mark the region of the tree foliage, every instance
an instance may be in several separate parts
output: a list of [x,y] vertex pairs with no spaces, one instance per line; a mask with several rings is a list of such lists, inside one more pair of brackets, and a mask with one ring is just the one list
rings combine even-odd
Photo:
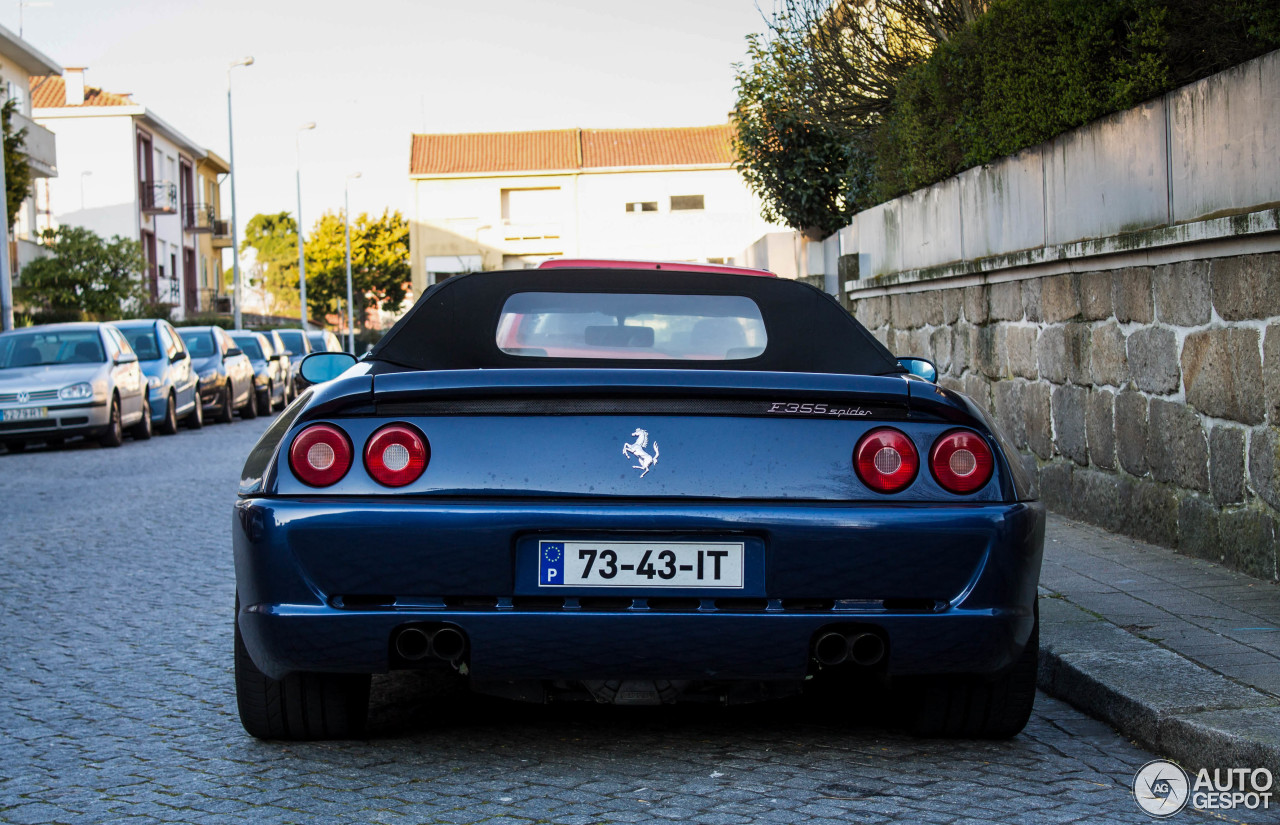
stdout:
[[[385,210],[380,217],[374,218],[363,212],[352,223],[350,229],[354,314],[357,328],[362,328],[366,309],[371,306],[386,309],[397,309],[406,296],[406,288],[411,276],[409,257],[409,224],[399,211]],[[326,212],[316,223],[305,243],[307,267],[309,313],[318,318],[346,304],[346,251],[342,213]]]
[[764,217],[803,230],[829,232],[847,223],[853,213],[873,204],[878,191],[871,137],[892,102],[899,81],[910,67],[924,59],[934,47],[970,21],[986,7],[987,0],[879,0],[873,4],[857,0],[787,0],[769,22],[769,33],[748,37],[748,62],[736,66],[735,143],[741,174],[765,204]]
[[116,235],[108,241],[87,228],[63,225],[55,231],[45,231],[43,240],[49,255],[28,263],[22,270],[15,288],[15,297],[30,309],[63,314],[77,310],[100,320],[109,320],[128,316],[141,310],[148,300],[148,292],[141,277],[146,265],[139,242]]
[[850,213],[1025,148],[1090,121],[1280,47],[1280,3],[1271,0],[813,0],[781,0],[779,10],[768,22],[768,33],[748,37],[748,63],[737,66],[737,146],[743,177],[765,202],[765,216],[801,229],[831,229],[846,223]]
[[6,192],[6,202],[8,226],[12,228],[22,204],[31,192],[32,173],[23,150],[25,145],[26,129],[12,130],[12,117],[17,108],[17,98],[9,98],[0,107],[0,129],[3,133]]
[[[282,312],[297,311],[300,305],[298,277],[297,222],[288,211],[275,213],[260,213],[253,216],[246,225],[240,252],[253,248],[255,255],[255,266],[250,276],[261,281],[274,300],[273,306]],[[307,283],[310,287],[310,272]]]

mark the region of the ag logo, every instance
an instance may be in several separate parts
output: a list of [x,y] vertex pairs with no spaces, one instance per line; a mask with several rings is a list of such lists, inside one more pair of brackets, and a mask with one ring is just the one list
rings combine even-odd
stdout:
[[649,454],[646,449],[649,443],[650,436],[647,430],[637,428],[632,434],[634,442],[624,443],[622,450],[624,457],[633,458],[638,462],[633,468],[643,470],[639,477],[643,478],[658,461],[659,447],[656,440],[653,444],[653,454]]
[[1190,788],[1189,778],[1182,768],[1171,762],[1163,760],[1154,760],[1141,767],[1135,777],[1133,787],[1134,798],[1141,809],[1152,817],[1162,819],[1170,817],[1178,813],[1187,805]]

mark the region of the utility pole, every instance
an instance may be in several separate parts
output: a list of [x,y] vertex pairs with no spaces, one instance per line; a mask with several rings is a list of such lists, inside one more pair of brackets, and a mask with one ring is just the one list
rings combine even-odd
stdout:
[[307,327],[307,310],[304,241],[303,235],[301,186],[300,167],[301,169],[300,138],[302,132],[316,129],[316,122],[309,122],[298,129],[295,141],[297,157],[296,171],[297,193],[297,238],[299,269],[300,315],[301,328],[305,331]]
[[357,172],[348,175],[344,187],[344,234],[346,250],[346,281],[347,303],[348,348],[352,356],[356,355],[355,348],[353,317],[353,297],[351,252],[349,228],[350,221],[349,210],[349,184],[352,179],[357,179],[361,177],[361,173]]
[[242,297],[238,242],[238,228],[236,212],[234,142],[233,137],[231,71],[236,67],[253,65],[254,58],[250,56],[231,64],[228,69],[228,89],[227,98],[228,120],[231,211],[233,262],[233,285],[234,329],[242,329]]

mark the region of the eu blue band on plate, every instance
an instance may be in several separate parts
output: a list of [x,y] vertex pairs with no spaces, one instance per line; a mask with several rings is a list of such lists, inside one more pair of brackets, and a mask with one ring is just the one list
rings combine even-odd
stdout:
[[564,542],[540,542],[539,582],[543,585],[551,585],[562,584],[564,580]]

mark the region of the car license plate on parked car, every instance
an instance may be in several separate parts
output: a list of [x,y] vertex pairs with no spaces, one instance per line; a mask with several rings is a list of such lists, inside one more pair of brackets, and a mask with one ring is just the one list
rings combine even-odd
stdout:
[[744,588],[744,544],[740,542],[625,542],[539,541],[539,584],[545,586],[608,587],[627,588]]
[[48,408],[44,407],[37,408],[27,408],[7,409],[3,411],[3,416],[2,420],[6,422],[42,419],[48,417]]

